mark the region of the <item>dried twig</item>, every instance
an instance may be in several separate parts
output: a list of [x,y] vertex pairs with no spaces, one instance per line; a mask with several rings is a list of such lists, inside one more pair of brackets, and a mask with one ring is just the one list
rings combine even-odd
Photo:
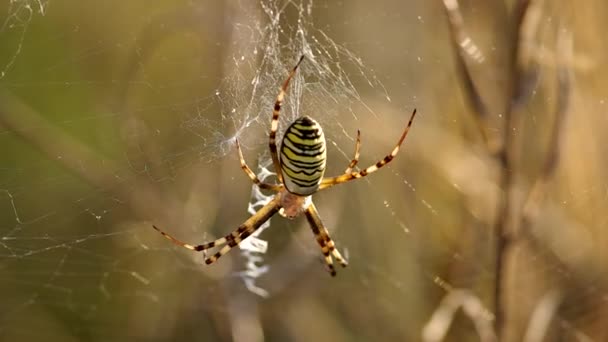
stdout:
[[476,55],[475,51],[479,51],[471,38],[466,32],[464,28],[464,23],[457,0],[443,0],[444,6],[448,19],[452,42],[455,51],[457,52],[455,56],[457,67],[463,82],[465,92],[474,110],[473,114],[478,128],[486,146],[490,151],[494,151],[498,148],[496,139],[490,137],[488,125],[489,110],[474,82],[466,61],[467,56]]
[[527,100],[538,79],[539,68],[535,58],[535,42],[542,12],[541,8],[542,0],[521,0],[516,3],[511,19],[510,31],[507,42],[508,59],[507,74],[510,78],[506,88],[502,139],[493,139],[489,137],[487,124],[490,113],[488,107],[478,89],[466,62],[467,52],[466,46],[472,41],[464,30],[464,23],[456,0],[443,0],[448,19],[452,42],[456,51],[457,68],[461,76],[465,92],[474,110],[474,116],[489,153],[496,158],[501,170],[498,181],[501,193],[497,215],[494,226],[496,235],[495,268],[496,276],[494,290],[495,330],[500,338],[504,334],[504,319],[506,311],[504,300],[504,279],[506,270],[505,265],[515,238],[515,226],[521,222],[521,227],[527,227],[528,223],[535,218],[535,205],[542,199],[546,184],[554,172],[558,161],[563,122],[568,103],[569,87],[569,73],[567,69],[571,58],[571,47],[568,39],[561,36],[558,51],[562,57],[558,73],[558,102],[551,139],[545,164],[524,205],[520,221],[513,216],[515,205],[513,190],[518,147],[514,132],[521,124],[522,117],[514,115]]
[[514,114],[515,110],[522,104],[522,99],[528,96],[521,95],[528,89],[526,79],[528,58],[526,54],[527,49],[522,49],[523,46],[532,46],[531,40],[537,27],[531,24],[537,21],[535,16],[528,16],[529,10],[532,6],[532,0],[519,0],[516,5],[513,15],[513,23],[511,35],[509,38],[510,50],[509,62],[510,66],[509,74],[511,81],[506,90],[507,93],[504,114],[503,141],[497,156],[500,166],[499,185],[501,196],[498,215],[495,223],[496,245],[494,269],[496,273],[494,291],[494,305],[496,317],[495,326],[498,336],[502,337],[504,333],[504,322],[506,310],[504,300],[504,278],[506,270],[505,264],[512,246],[511,217],[514,206],[514,201],[512,192],[514,173],[514,165],[516,146],[513,131],[517,125]]
[[529,324],[523,339],[524,342],[541,342],[545,340],[546,333],[552,320],[554,317],[561,301],[562,294],[557,290],[551,290],[542,297],[534,310],[530,319]]
[[450,290],[423,329],[422,336],[423,341],[428,342],[438,342],[444,339],[458,310],[461,309],[466,316],[471,319],[482,342],[494,342],[497,340],[492,325],[492,315],[483,305],[481,300],[468,290],[457,289],[459,290]]
[[561,30],[558,35],[557,48],[558,59],[557,74],[557,101],[555,111],[555,115],[551,135],[547,149],[547,155],[544,164],[527,197],[524,203],[520,229],[527,229],[530,223],[534,221],[538,215],[538,204],[542,202],[545,194],[547,185],[554,174],[559,160],[559,155],[563,139],[563,133],[569,104],[571,83],[570,78],[570,68],[572,57],[572,37],[571,33]]

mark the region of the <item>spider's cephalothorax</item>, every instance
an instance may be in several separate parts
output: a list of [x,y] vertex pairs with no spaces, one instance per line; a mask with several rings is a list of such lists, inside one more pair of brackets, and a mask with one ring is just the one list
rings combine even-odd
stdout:
[[322,128],[315,120],[307,116],[295,120],[286,130],[282,142],[280,150],[280,157],[281,171],[284,178],[284,184],[287,190],[294,194],[302,196],[307,196],[312,194],[317,191],[324,174],[326,162],[326,143]]
[[392,152],[376,163],[359,171],[352,171],[358,163],[360,143],[360,136],[358,131],[354,157],[347,166],[343,174],[335,177],[323,178],[326,162],[326,142],[320,125],[314,120],[305,116],[295,120],[285,131],[279,155],[275,140],[279,124],[279,115],[284,97],[290,81],[305,56],[302,56],[283,84],[276,99],[273,111],[269,139],[269,148],[274,168],[277,174],[278,184],[270,184],[260,181],[246,163],[237,140],[236,145],[241,167],[255,185],[263,189],[276,192],[274,198],[230,233],[223,237],[203,244],[193,245],[178,240],[154,226],[162,235],[176,244],[194,251],[205,251],[218,247],[218,251],[204,260],[208,264],[213,263],[252,234],[265,222],[278,212],[289,219],[304,214],[321,249],[328,270],[333,277],[336,273],[333,263],[334,258],[341,266],[347,266],[347,262],[335,247],[327,229],[323,223],[311,197],[315,193],[333,186],[364,177],[378,170],[390,162],[397,154],[412,124],[416,111],[414,110],[407,125]]

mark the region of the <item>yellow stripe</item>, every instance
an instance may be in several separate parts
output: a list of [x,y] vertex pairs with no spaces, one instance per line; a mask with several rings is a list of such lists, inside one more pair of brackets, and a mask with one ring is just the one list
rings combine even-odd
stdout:
[[325,159],[325,157],[323,153],[321,153],[316,156],[310,156],[298,155],[294,153],[294,152],[287,148],[281,148],[282,151],[290,161],[312,163],[320,161],[324,159]]
[[298,123],[293,123],[291,127],[293,127],[298,130],[305,131],[312,131],[320,129],[318,124],[314,125],[309,125],[311,126],[306,125],[302,125]]
[[322,142],[322,138],[321,137],[314,139],[303,139],[294,134],[295,133],[288,132],[286,135],[286,139],[290,140],[290,141],[298,144],[310,146],[318,144]]
[[282,147],[284,149],[288,149],[297,155],[309,156],[313,156],[325,153],[325,145],[320,145],[316,147],[309,147],[301,146],[296,143],[291,141],[288,139],[284,139]]
[[304,173],[296,173],[291,170],[291,169],[284,167],[282,169],[291,179],[298,180],[306,182],[312,182],[312,181],[320,179],[320,172],[316,172],[310,176]]

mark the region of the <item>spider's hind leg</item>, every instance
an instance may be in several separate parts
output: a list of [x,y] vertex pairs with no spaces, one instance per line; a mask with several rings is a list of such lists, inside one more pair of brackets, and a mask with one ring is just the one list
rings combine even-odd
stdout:
[[342,267],[346,267],[348,264],[337,249],[327,230],[323,224],[314,204],[312,202],[305,212],[306,217],[314,234],[317,241],[321,248],[328,271],[333,277],[337,274],[334,266],[332,256]]
[[265,222],[280,210],[281,206],[279,196],[275,196],[272,200],[263,207],[255,214],[248,219],[229,234],[216,240],[198,245],[192,245],[181,241],[166,233],[157,227],[153,225],[154,230],[155,229],[166,238],[175,244],[190,250],[200,252],[205,252],[212,248],[222,246],[220,250],[211,256],[204,259],[206,264],[212,264],[223,255],[227,254],[230,250],[252,234]]
[[341,266],[344,267],[348,266],[348,262],[343,258],[341,254],[335,246],[333,241],[324,227],[322,233],[324,235],[326,239],[326,243],[330,250],[332,255]]
[[243,236],[250,228],[245,225],[241,225],[235,230],[226,236],[213,241],[198,245],[191,245],[175,238],[154,225],[152,227],[166,238],[177,245],[196,252],[203,252],[206,257],[206,252],[210,249],[224,245],[218,252],[211,256],[205,258],[205,263],[210,264],[216,261],[218,258],[227,253],[235,246],[243,240],[248,234],[244,238]]

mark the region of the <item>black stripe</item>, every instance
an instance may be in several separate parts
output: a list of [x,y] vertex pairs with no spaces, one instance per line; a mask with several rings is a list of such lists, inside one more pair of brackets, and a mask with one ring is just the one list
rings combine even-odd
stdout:
[[312,187],[318,184],[320,177],[318,179],[309,182],[295,179],[290,178],[293,183],[299,186],[304,187]]
[[321,150],[321,149],[324,145],[324,143],[322,142],[312,145],[308,145],[302,144],[295,142],[287,137],[286,141],[287,140],[295,147],[304,151],[308,151]]
[[318,130],[319,126],[319,124],[317,123],[311,123],[305,122],[301,120],[297,120],[292,123],[295,125],[302,126],[297,129],[306,130]]
[[324,159],[315,162],[297,161],[290,159],[282,150],[281,155],[284,159],[299,167],[308,168],[318,167],[324,164],[326,160]]
[[[320,129],[320,125],[317,123],[309,124],[311,123],[306,123],[302,121],[298,120],[295,120],[290,126],[294,128],[295,129],[302,131],[317,131]],[[301,126],[297,128],[293,126],[297,125]]]
[[382,160],[381,161],[376,163],[376,166],[379,167],[380,167],[386,164],[392,160],[394,158],[391,156],[387,156],[389,157],[386,157]]
[[237,244],[236,240],[235,242],[235,237],[231,235],[227,235],[229,236],[226,236],[226,244],[231,247],[235,247]]
[[[308,170],[303,168],[299,170],[295,170],[287,165],[288,164],[282,164],[281,166],[286,168],[297,174],[305,174],[309,176],[313,176],[316,173],[322,173],[324,169],[318,168],[312,169],[312,172],[309,168]],[[306,171],[310,171],[310,173],[308,172]],[[291,176],[288,177],[292,178]]]
[[[291,126],[292,130],[297,131],[304,135],[318,135],[319,133],[319,128],[315,126],[316,127],[299,127]],[[298,123],[294,123],[294,125],[296,124]],[[303,125],[298,125],[301,126]]]
[[[288,149],[298,156],[309,157],[315,157],[325,153],[325,151],[324,149],[314,154],[308,154],[299,152],[294,150],[285,144],[282,144],[282,149]],[[291,161],[292,159],[290,158],[286,158],[289,159]]]
[[292,126],[290,126],[287,132],[292,133],[303,139],[316,139],[320,137],[321,137],[321,133],[317,130],[305,130],[307,131],[300,130]]
[[315,137],[317,138],[321,136],[321,134],[317,128],[304,130],[291,126],[290,132],[294,133],[298,133],[300,136],[305,137]]
[[296,151],[292,146],[288,146],[284,141],[281,147],[281,151],[283,151],[283,149],[288,149],[297,155],[297,157],[316,157],[324,153],[325,153],[325,148],[314,150],[308,150]]
[[311,118],[307,116],[304,116],[299,118],[294,122],[296,122],[306,126],[314,126],[319,124],[314,120]]
[[251,232],[250,231],[246,231],[242,233],[241,237],[241,241],[244,240],[251,235]]

